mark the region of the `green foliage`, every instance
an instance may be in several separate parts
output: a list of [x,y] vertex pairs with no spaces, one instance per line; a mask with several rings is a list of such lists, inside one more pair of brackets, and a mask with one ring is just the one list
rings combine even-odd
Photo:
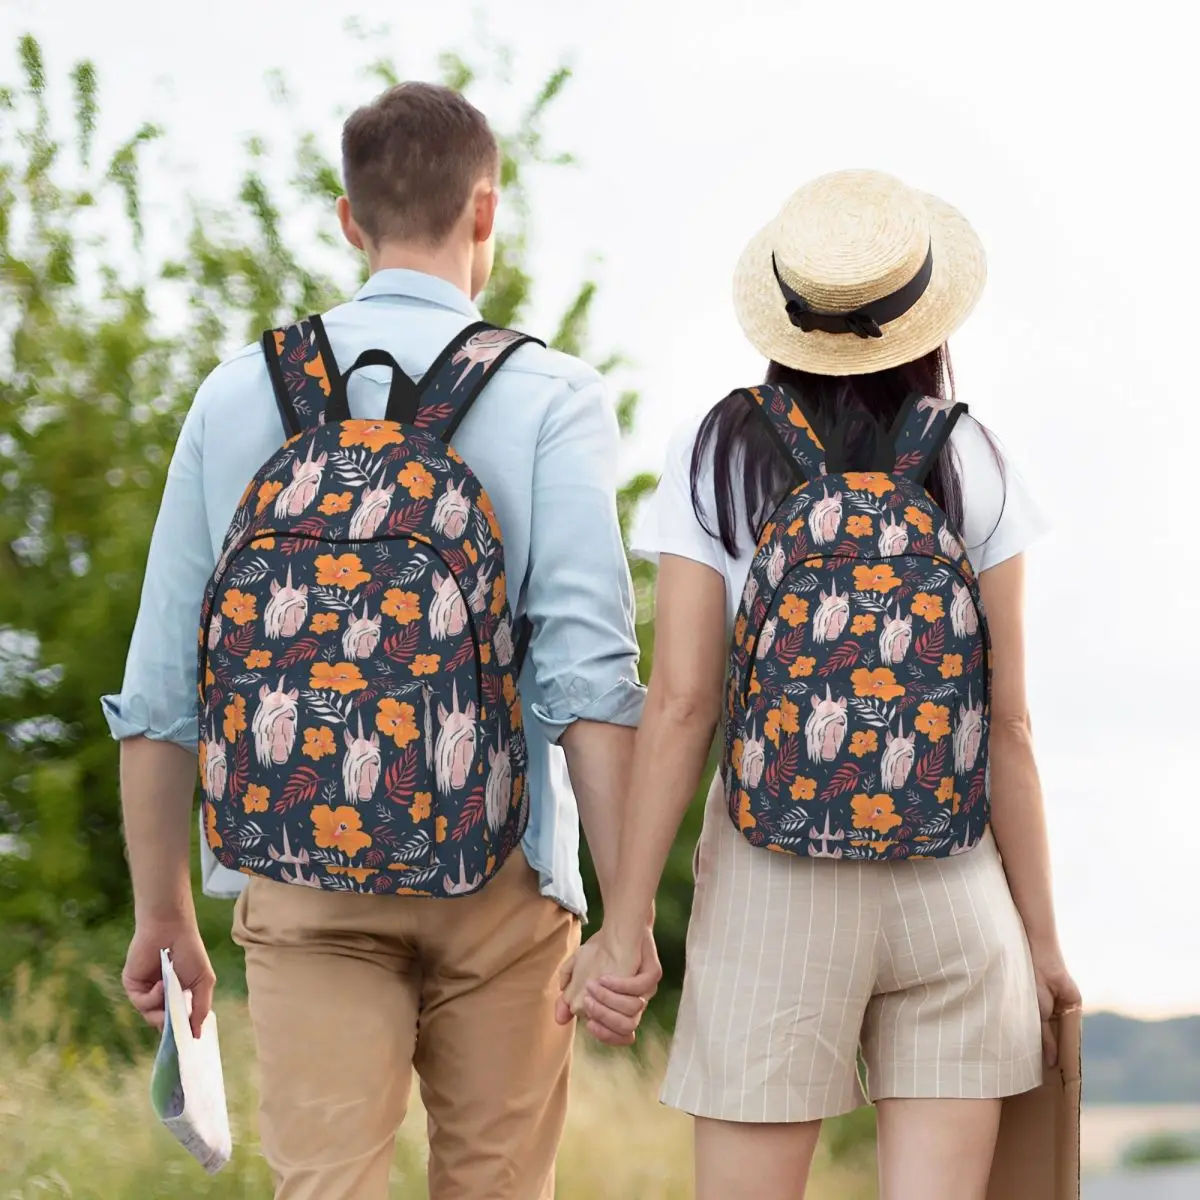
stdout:
[[1133,1168],[1142,1168],[1194,1162],[1200,1161],[1200,1135],[1186,1135],[1174,1133],[1159,1133],[1136,1142],[1122,1154],[1122,1165]]

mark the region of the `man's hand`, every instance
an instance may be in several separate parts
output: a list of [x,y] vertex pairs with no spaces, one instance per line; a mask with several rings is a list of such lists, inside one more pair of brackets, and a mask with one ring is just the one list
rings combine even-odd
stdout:
[[603,928],[564,966],[560,976],[561,995],[556,1005],[556,1021],[565,1025],[575,1017],[584,1017],[589,1034],[609,1046],[629,1046],[635,1041],[636,1032],[649,1001],[656,993],[662,974],[652,930],[647,927],[640,946],[630,953],[611,946]]
[[157,1030],[162,1030],[164,1021],[164,992],[160,951],[168,948],[177,977],[185,992],[191,991],[190,1023],[193,1036],[198,1037],[203,1021],[211,1009],[216,979],[194,917],[170,923],[137,925],[130,944],[121,980],[126,994],[144,1019]]

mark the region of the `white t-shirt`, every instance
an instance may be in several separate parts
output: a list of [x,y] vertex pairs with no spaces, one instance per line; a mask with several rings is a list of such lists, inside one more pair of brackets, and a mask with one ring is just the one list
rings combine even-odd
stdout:
[[[632,549],[637,556],[654,562],[664,552],[706,564],[725,577],[728,620],[731,628],[755,549],[746,524],[742,491],[736,476],[733,491],[737,509],[738,555],[728,555],[719,538],[708,533],[696,516],[692,503],[690,473],[692,453],[703,416],[691,419],[670,441],[658,490],[643,504],[632,535]],[[1002,469],[981,427],[969,416],[962,417],[950,435],[962,483],[964,519],[962,530],[969,558],[977,574],[1027,549],[1048,527],[1018,473],[1001,452]],[[711,441],[697,489],[709,528],[717,529]]]

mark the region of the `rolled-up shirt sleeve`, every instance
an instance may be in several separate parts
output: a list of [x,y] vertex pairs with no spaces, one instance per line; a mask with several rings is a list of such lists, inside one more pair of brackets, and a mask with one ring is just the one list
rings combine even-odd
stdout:
[[539,438],[533,472],[530,556],[526,590],[526,613],[534,627],[529,653],[540,696],[530,709],[548,736],[554,742],[577,719],[636,727],[641,716],[645,693],[638,679],[633,589],[617,516],[616,496],[620,435],[614,407],[604,382],[598,377],[575,389],[566,387],[549,405]]
[[139,608],[120,693],[102,696],[101,703],[114,739],[142,736],[195,748],[198,736],[197,669],[198,626],[204,592],[215,562],[206,513],[201,464],[202,425],[201,408],[203,386],[183,425],[168,471],[164,492],[151,541]]

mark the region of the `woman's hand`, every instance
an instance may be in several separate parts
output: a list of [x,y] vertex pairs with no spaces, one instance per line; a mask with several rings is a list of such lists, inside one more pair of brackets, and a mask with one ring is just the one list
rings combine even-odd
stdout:
[[651,928],[645,930],[640,943],[631,948],[623,947],[602,927],[565,965],[560,976],[561,995],[557,1003],[556,1018],[563,1025],[575,1017],[584,1019],[592,1036],[606,1045],[621,1046],[632,1044],[648,1003],[657,990],[662,973]]
[[1057,1066],[1058,1052],[1057,1039],[1050,1018],[1081,1005],[1081,993],[1067,970],[1060,951],[1056,947],[1048,950],[1032,949],[1034,970],[1042,1029],[1043,1049],[1047,1066]]

